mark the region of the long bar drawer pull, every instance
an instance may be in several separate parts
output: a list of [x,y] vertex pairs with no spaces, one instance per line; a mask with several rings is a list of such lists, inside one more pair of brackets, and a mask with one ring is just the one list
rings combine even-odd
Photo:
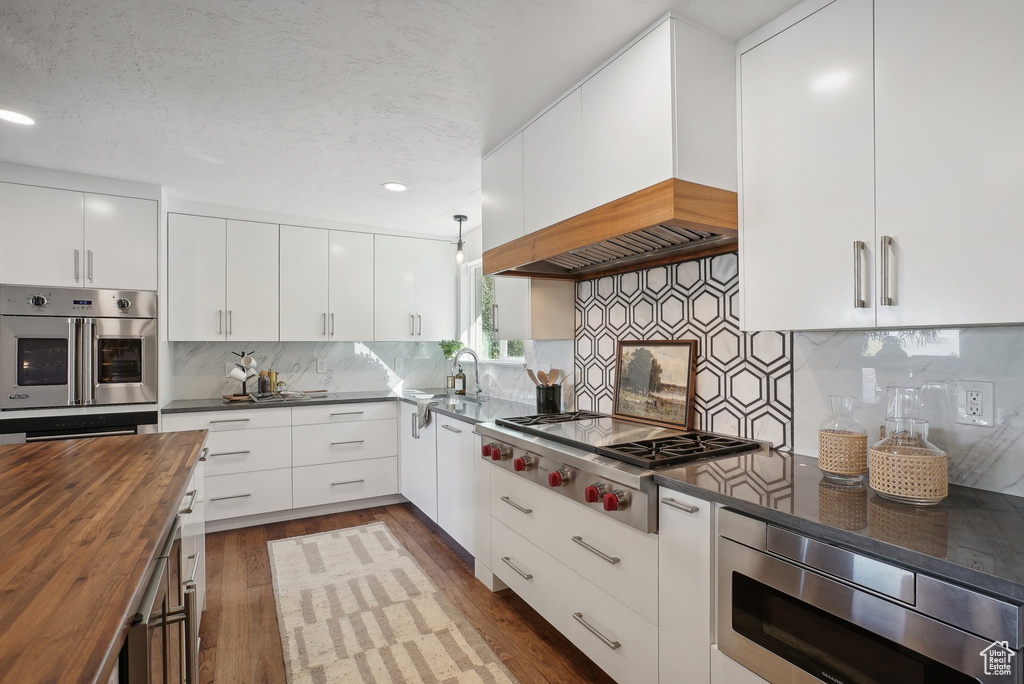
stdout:
[[189,503],[184,508],[179,510],[179,515],[184,515],[191,514],[197,497],[198,491],[197,489],[186,492],[186,496],[190,497]]
[[204,447],[201,452],[201,454],[198,460],[202,462],[205,462],[209,453],[209,449],[208,447]]
[[507,496],[500,496],[501,500],[512,506],[518,510],[526,514],[531,514],[533,509],[526,508],[514,502]]
[[581,536],[572,536],[572,541],[609,563],[614,565],[619,563],[621,559],[617,557],[613,557],[606,554],[584,541]]
[[360,415],[364,413],[364,411],[349,411],[345,412],[334,412],[330,414],[331,417],[351,415]]
[[226,419],[212,420],[208,422],[211,424],[219,424],[241,422],[248,422],[251,420],[248,418],[238,418],[234,419]]
[[362,439],[356,439],[358,440],[335,441],[331,441],[331,446],[343,445],[350,444],[358,444],[366,442]]
[[442,424],[441,427],[449,431],[457,434],[461,434],[463,432],[462,431],[453,427],[448,425]]
[[211,457],[223,456],[240,455],[244,455],[252,453],[250,450],[236,450],[238,451],[217,452],[208,454]]
[[534,576],[530,573],[525,572],[519,568],[511,562],[510,557],[506,556],[501,558],[502,561],[511,568],[519,575],[526,580],[531,580]]
[[700,510],[699,507],[684,503],[671,498],[664,498],[660,501],[665,504],[691,514],[696,513]]
[[252,493],[242,493],[244,494],[229,495],[231,496],[214,497],[209,500],[211,501],[218,501],[227,500],[250,497]]
[[331,482],[331,486],[335,486],[351,484],[356,484],[365,482],[365,479],[358,479],[356,480],[341,481]]
[[610,640],[585,620],[581,612],[576,612],[572,614],[575,620],[603,642],[608,647],[613,650],[620,648],[621,644],[617,641]]

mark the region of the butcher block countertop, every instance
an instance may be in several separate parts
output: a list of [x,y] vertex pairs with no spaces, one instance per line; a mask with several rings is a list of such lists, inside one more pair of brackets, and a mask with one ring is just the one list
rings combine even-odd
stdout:
[[198,431],[34,443],[0,446],[0,680],[13,682],[105,681],[113,668],[164,539],[170,531],[207,433]]

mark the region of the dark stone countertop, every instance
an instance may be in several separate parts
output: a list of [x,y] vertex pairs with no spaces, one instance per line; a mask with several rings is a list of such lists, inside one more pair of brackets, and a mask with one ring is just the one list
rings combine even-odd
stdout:
[[[269,403],[243,402],[230,402],[221,398],[173,400],[160,409],[162,414],[169,414],[232,410],[286,408],[319,405],[387,401],[402,401],[413,404],[417,403],[416,394],[442,394],[443,390],[428,389],[421,391],[411,391],[399,394],[391,390],[350,392],[312,395],[308,398]],[[492,421],[501,418],[536,414],[534,405],[501,399],[485,397],[480,401],[451,396],[432,400],[438,403],[432,406],[432,412],[449,416],[473,424]]]
[[948,497],[936,506],[920,507],[887,501],[867,486],[844,487],[824,481],[816,458],[765,449],[758,451],[665,469],[655,473],[655,483],[797,530],[813,537],[1024,602],[1024,498],[950,484]]

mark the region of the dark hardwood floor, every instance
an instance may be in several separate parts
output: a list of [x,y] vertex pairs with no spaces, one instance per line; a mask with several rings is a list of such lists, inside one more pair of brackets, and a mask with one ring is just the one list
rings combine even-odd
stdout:
[[512,591],[492,593],[474,577],[471,557],[409,503],[322,516],[209,534],[206,538],[208,592],[207,606],[201,625],[200,682],[238,683],[286,682],[266,541],[360,525],[383,520],[430,577],[461,610],[522,684],[604,683],[613,681]]

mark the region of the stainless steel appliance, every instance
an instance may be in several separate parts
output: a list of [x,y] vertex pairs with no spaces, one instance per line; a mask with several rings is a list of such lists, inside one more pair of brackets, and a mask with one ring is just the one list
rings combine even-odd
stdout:
[[583,411],[509,418],[477,425],[476,430],[483,438],[482,457],[557,494],[587,505],[593,510],[647,533],[657,532],[657,500],[653,474],[657,468],[739,451],[765,448],[760,442],[692,430],[686,431],[648,425]]
[[[1021,683],[1022,606],[807,537],[723,508],[718,517],[717,641],[719,650],[770,682],[882,682],[919,683],[998,682]],[[1009,664],[1008,674],[1003,673],[1004,662]]]
[[142,403],[155,402],[157,398],[157,302],[155,292],[78,289],[0,285],[0,404],[0,409],[13,409]]
[[32,442],[90,438],[154,433],[158,431],[158,413],[154,411],[132,411],[130,412],[112,412],[34,417],[21,417],[16,413],[11,417],[0,420],[0,444],[16,444]]

